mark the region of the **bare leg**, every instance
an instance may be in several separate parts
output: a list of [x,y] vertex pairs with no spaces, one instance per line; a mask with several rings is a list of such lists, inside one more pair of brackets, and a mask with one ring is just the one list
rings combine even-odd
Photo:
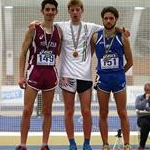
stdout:
[[124,141],[125,144],[129,144],[129,131],[130,133],[129,128],[129,122],[127,114],[126,105],[126,91],[125,89],[122,91],[114,94],[114,95],[117,106],[117,111],[121,121],[121,127],[123,135]]
[[92,91],[93,90],[89,89],[84,92],[79,94],[81,106],[81,110],[83,118],[83,124],[84,138],[86,139],[90,139],[91,135],[92,124],[91,109],[91,99]]
[[27,145],[26,144],[28,133],[30,126],[30,120],[33,110],[34,103],[37,93],[37,91],[28,86],[27,86],[25,90],[24,101],[24,107],[21,123],[21,144]]
[[42,97],[43,103],[43,117],[44,115],[43,122],[43,138],[42,140],[43,144],[47,144],[48,142],[50,132],[52,119],[52,105],[53,101],[54,93],[55,90],[50,90],[52,91],[43,91]]
[[108,145],[108,124],[107,120],[108,114],[108,108],[110,93],[107,93],[100,90],[98,90],[98,98],[100,111],[99,114],[100,112],[99,123],[100,131],[103,143],[103,145]]
[[63,97],[65,108],[65,126],[68,138],[69,139],[74,139],[74,123],[73,119],[74,111],[74,103],[75,93],[72,93],[65,90],[63,90]]

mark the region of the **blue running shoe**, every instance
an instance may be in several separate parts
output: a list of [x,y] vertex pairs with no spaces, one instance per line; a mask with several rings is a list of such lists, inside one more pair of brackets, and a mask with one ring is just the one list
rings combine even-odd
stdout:
[[83,146],[83,150],[92,150],[91,146],[88,144],[84,144]]
[[72,144],[72,145],[69,146],[69,150],[77,150],[77,146]]

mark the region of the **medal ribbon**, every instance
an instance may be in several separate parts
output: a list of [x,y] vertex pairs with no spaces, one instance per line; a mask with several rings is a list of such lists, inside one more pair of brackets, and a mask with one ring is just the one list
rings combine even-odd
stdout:
[[50,46],[50,44],[52,39],[54,28],[52,31],[50,40],[48,41],[46,36],[46,32],[43,28],[44,32],[44,35],[45,45],[48,51]]
[[87,46],[87,32],[88,34],[87,24],[84,25],[85,38],[84,36],[85,40],[83,44],[83,51],[82,54],[83,52],[82,61],[84,61],[86,60]]
[[81,31],[82,26],[81,22],[78,29],[77,37],[75,41],[75,36],[73,30],[73,26],[71,22],[70,25],[71,31],[73,44],[76,52],[78,44],[78,43]]
[[104,30],[103,31],[103,38],[105,51],[105,54],[109,54],[108,53],[113,43],[115,36],[113,38],[107,48],[106,43]]

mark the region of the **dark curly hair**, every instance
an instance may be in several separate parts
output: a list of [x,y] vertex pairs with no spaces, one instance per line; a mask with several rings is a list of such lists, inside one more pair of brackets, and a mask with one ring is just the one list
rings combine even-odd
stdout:
[[119,14],[117,9],[111,6],[107,6],[109,7],[104,7],[101,13],[101,17],[104,18],[104,14],[108,12],[111,12],[115,17],[116,18],[118,19],[119,18]]
[[46,4],[53,4],[56,8],[57,10],[58,5],[57,1],[53,0],[43,0],[41,4],[41,9],[43,10],[44,9]]

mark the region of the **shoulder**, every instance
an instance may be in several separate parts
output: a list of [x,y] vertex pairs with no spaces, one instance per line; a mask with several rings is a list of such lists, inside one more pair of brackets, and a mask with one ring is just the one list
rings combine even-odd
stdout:
[[98,32],[95,32],[92,36],[92,42],[95,43],[96,43],[96,42],[98,38]]
[[120,32],[116,31],[116,35],[120,37],[122,36],[122,32],[121,34]]
[[93,34],[93,38],[96,39],[97,39],[98,35],[98,32],[96,32]]
[[93,33],[95,34],[92,35],[96,35],[100,37],[101,36],[103,36],[103,30],[99,30]]
[[65,26],[70,24],[70,22],[68,21],[62,21],[60,22],[54,22],[54,24],[60,27],[65,27]]
[[35,34],[35,30],[31,30],[27,28],[25,32],[25,37],[29,39],[32,38],[33,38],[34,34]]
[[118,40],[122,45],[123,43],[123,38],[121,33],[117,31],[116,34],[115,38],[116,36],[116,40]]
[[55,25],[54,26],[57,30],[61,38],[63,34],[62,32],[62,29],[59,27],[61,26]]
[[61,31],[61,28],[58,26],[60,25],[54,24],[54,28],[58,30],[59,31]]

